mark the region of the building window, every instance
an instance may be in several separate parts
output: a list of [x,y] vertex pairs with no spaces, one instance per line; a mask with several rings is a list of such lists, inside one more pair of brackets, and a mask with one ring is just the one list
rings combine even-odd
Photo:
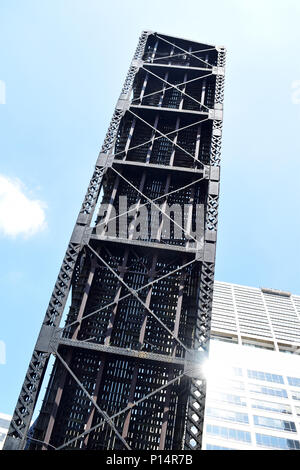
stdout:
[[279,348],[279,352],[291,354],[294,354],[294,351],[289,349],[285,349]]
[[249,378],[254,379],[271,382],[277,383],[284,384],[283,376],[279,375],[265,372],[253,370],[247,370],[248,376]]
[[207,424],[206,429],[207,434],[230,440],[242,441],[244,442],[251,443],[251,437],[250,432],[245,431],[236,429]]
[[216,384],[214,382],[214,388],[218,388],[218,389],[222,388],[223,389],[227,389],[231,391],[234,389],[241,390],[245,390],[245,386],[243,382],[236,380],[231,379],[227,379],[219,378]]
[[213,391],[209,393],[209,397],[210,399],[215,401],[219,401],[236,405],[245,406],[246,406],[246,400],[244,397],[227,393]]
[[268,435],[260,434],[256,433],[256,443],[263,446],[268,447],[277,448],[287,450],[296,450],[294,449],[300,450],[300,442],[295,440],[278,437]]
[[249,424],[249,419],[247,414],[245,413],[222,409],[217,408],[207,407],[206,410],[206,415],[209,417],[229,421],[246,424]]
[[271,345],[264,343],[265,344],[260,344],[245,342],[243,340],[242,345],[244,346],[257,348],[262,349],[274,350],[274,347]]
[[234,449],[226,447],[220,446],[213,444],[207,444],[206,446],[206,450],[237,450],[235,449]]
[[283,403],[279,403],[271,402],[260,400],[252,400],[251,405],[252,408],[255,408],[268,411],[275,412],[279,413],[292,414],[292,413],[290,405],[288,405]]
[[289,385],[300,387],[300,378],[291,377],[287,377]]
[[291,391],[291,395],[294,400],[300,400],[300,392],[298,391]]
[[243,373],[242,368],[238,367],[233,367],[233,371],[235,376],[241,376],[239,377],[243,376]]
[[292,432],[296,432],[296,427],[294,422],[277,419],[272,418],[268,417],[258,416],[253,416],[255,425],[266,427],[273,429],[275,429]]
[[285,389],[273,388],[260,385],[256,384],[249,384],[249,388],[251,392],[255,393],[259,393],[268,395],[275,396],[283,398],[289,398]]
[[2,418],[0,418],[0,427],[3,427],[8,429],[10,424],[10,421],[6,419]]
[[217,341],[233,343],[238,343],[238,339],[233,337],[218,336],[214,334],[213,335],[211,338],[211,341]]

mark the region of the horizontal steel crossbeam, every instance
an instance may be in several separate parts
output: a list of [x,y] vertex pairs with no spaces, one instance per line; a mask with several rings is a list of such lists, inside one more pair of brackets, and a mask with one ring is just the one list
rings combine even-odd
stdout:
[[[127,348],[123,348],[96,343],[65,338],[61,337],[56,338],[51,340],[50,345],[51,352],[57,353],[56,352],[60,346],[72,347],[77,348],[90,350],[108,354],[124,356],[147,361],[152,361],[162,363],[167,363],[173,365],[184,367],[187,369],[195,368],[198,363],[188,359],[193,357],[195,351],[188,352],[186,358],[154,353],[140,350],[140,351]],[[58,333],[60,332],[58,328]]]

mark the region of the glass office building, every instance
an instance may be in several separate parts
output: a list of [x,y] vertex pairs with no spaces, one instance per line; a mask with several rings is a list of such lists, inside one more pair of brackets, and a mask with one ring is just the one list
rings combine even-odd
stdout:
[[11,416],[7,414],[1,413],[0,414],[0,450],[2,450],[2,449],[7,432],[10,424],[11,418]]
[[300,296],[294,296],[289,293],[270,289],[253,288],[220,282],[215,282],[212,322],[212,336],[209,359],[206,365],[207,389],[203,442],[203,450],[237,450],[266,449],[300,450]]

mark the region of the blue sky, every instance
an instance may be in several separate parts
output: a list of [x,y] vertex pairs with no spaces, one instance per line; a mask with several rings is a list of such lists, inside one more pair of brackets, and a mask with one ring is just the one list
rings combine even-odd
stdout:
[[[1,293],[0,339],[6,350],[6,362],[0,365],[0,412],[12,413],[61,262],[83,197],[140,33],[144,29],[151,30],[227,47],[224,125],[216,275],[216,280],[288,290],[300,295],[299,211],[300,199],[299,172],[300,79],[299,28],[300,3],[296,0],[216,0],[207,3],[201,0],[128,1],[72,0],[1,0],[0,7],[0,100],[5,86],[5,104],[0,104],[0,196],[10,194],[0,208],[5,213],[0,217]],[[24,219],[26,209],[31,216]]]

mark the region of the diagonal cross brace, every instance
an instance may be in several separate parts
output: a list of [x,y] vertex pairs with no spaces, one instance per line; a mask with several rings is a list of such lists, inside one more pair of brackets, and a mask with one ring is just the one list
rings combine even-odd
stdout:
[[93,398],[85,388],[81,382],[68,365],[64,360],[60,354],[56,351],[55,355],[57,356],[60,361],[64,366],[79,386],[81,389],[86,395],[94,406],[104,419],[109,425],[115,433],[117,437],[118,437],[128,450],[131,450],[130,446],[129,446],[120,434],[116,428],[112,420],[107,414],[106,412],[101,409]]
[[112,166],[112,170],[116,172],[120,177],[132,187],[143,197],[152,205],[158,210],[166,217],[185,233],[187,235],[196,242],[196,247],[199,242],[193,236],[189,234],[187,230],[184,229],[181,225],[176,222],[157,205],[149,198],[143,193],[139,190],[129,181],[120,173],[114,168]]
[[[173,190],[154,199],[152,199],[152,203],[154,203],[160,199],[165,198],[173,194],[181,191],[205,179],[206,178],[202,177],[188,184],[177,189]],[[132,208],[122,213],[111,218],[106,221],[101,222],[97,225],[97,229],[103,225],[104,227],[110,222],[119,218],[120,217],[130,213],[131,212],[135,212],[137,208]],[[148,202],[144,203],[139,206],[139,210],[140,209],[150,203]]]
[[206,61],[196,56],[192,52],[187,51],[181,47],[163,38],[156,33],[155,36],[159,39],[173,46],[178,49],[183,51],[184,53],[189,55],[202,62],[212,67],[212,65]]
[[142,68],[150,74],[162,81],[162,82],[167,84],[170,88],[174,88],[175,89],[190,99],[194,101],[199,105],[204,107],[209,110],[209,108],[205,105],[185,92],[178,88],[178,85],[171,84],[171,83],[159,76],[142,66]]
[[[197,261],[196,257],[194,259],[190,261],[176,269],[142,286],[135,290],[138,292],[156,283],[161,281],[163,279],[181,270]],[[115,305],[115,301],[113,301],[102,307],[82,317],[80,322],[79,323],[79,324],[84,320],[106,309]],[[78,323],[77,319],[71,323],[64,326],[60,331],[62,331]],[[131,296],[132,294],[130,291],[129,293],[119,298],[118,302],[119,302]]]
[[[198,367],[195,367],[195,369],[189,369],[182,372],[172,379],[165,384],[146,395],[113,415],[109,417],[112,420],[124,413],[130,410],[141,403],[157,393],[163,390],[167,387],[173,384],[178,380],[192,372]],[[74,442],[100,427],[106,422],[103,419],[102,421],[88,430],[83,432],[83,433],[57,448],[56,450],[61,450],[70,444]]]
[[[188,84],[192,82],[206,78],[212,75],[212,73],[210,73],[205,75],[188,80],[187,80],[176,85],[170,84],[171,85],[167,87],[151,93],[144,95],[143,95],[142,99],[168,90],[175,87],[176,88],[180,86]],[[131,103],[140,100],[140,97],[133,99]],[[143,68],[144,70],[148,72],[150,71],[144,67]],[[181,90],[178,90],[182,93],[187,94]],[[203,106],[205,106],[204,103]],[[150,64],[145,64],[148,65]]]
[[[158,57],[151,60],[154,61],[152,62],[159,60],[163,60],[169,58],[180,57],[178,56],[186,55],[186,52],[181,52],[183,53],[174,54],[167,56]],[[188,51],[188,54],[194,54],[202,52],[208,52],[206,51],[216,50],[216,47],[210,47],[212,48],[203,49],[192,51]],[[198,59],[200,59],[199,57]],[[205,63],[207,63],[206,61]]]
[[[142,143],[132,147],[128,147],[128,151],[134,150],[147,144],[168,136],[186,129],[203,123],[209,120],[209,118],[206,118],[199,121],[187,125],[169,132],[165,134],[161,133],[162,134],[154,138],[148,140]],[[125,152],[125,149],[114,154],[110,154],[110,158],[112,158],[121,154]],[[148,123],[152,128],[154,130],[158,130],[157,129],[153,127]],[[204,166],[204,164],[203,163],[199,161],[200,164]],[[198,161],[194,156],[193,158],[197,161]],[[157,109],[159,108],[154,108]]]
[[174,333],[162,322],[159,318],[146,304],[137,294],[136,291],[129,286],[127,284],[109,265],[88,243],[89,250],[90,249],[95,255],[117,278],[132,294],[143,306],[158,322],[180,345],[187,353],[190,353],[188,349]]
[[[143,119],[138,115],[134,113],[130,108],[128,111],[129,112],[134,116],[150,127],[163,137],[164,137],[168,140],[176,147],[177,147],[186,154],[198,163],[201,163],[203,166],[204,168],[204,164],[198,160],[191,154],[186,150],[178,144],[176,143],[165,134],[163,133],[153,126],[148,122]],[[160,108],[155,108],[158,109]]]

